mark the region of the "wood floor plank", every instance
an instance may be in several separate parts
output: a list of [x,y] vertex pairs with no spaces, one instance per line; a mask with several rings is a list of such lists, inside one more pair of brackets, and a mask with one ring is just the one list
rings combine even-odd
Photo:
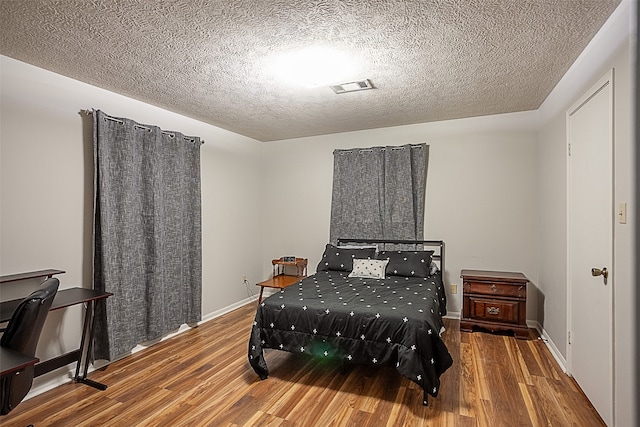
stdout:
[[[300,392],[304,394],[304,399],[295,399],[295,404],[284,418],[298,421],[303,425],[310,424],[315,420],[320,419],[324,412],[330,411],[334,401],[340,399],[340,406],[344,406],[344,399],[340,396],[336,394],[335,390],[339,388],[344,379],[336,370],[334,375],[324,375],[324,381],[319,378],[317,384],[305,384]],[[353,407],[351,404],[345,406]]]
[[573,423],[566,416],[558,402],[552,394],[552,390],[548,384],[547,378],[543,377],[535,376],[532,378],[534,385],[532,386],[528,386],[529,392],[532,398],[532,402],[537,405],[540,405],[540,409],[539,413],[543,414],[545,418],[544,423],[546,425],[572,425]]
[[139,426],[170,426],[177,425],[175,421],[179,418],[179,414],[191,413],[193,410],[193,406],[184,400],[180,400],[171,404],[149,416],[144,421],[140,422]]
[[540,405],[535,405],[533,401],[529,392],[529,386],[533,385],[531,384],[520,383],[519,385],[521,394],[523,398],[528,415],[532,425],[535,426],[540,426],[545,425],[543,421],[544,417],[540,410]]
[[265,413],[261,411],[257,411],[250,419],[248,419],[245,425],[248,426],[254,426],[277,427],[282,426],[285,420],[281,419],[270,414]]
[[515,344],[517,345],[519,349],[525,364],[530,375],[544,376],[545,374],[540,366],[538,361],[534,355],[532,351],[533,346],[532,343],[534,341],[519,340],[515,340]]
[[[473,357],[473,349],[471,344],[467,343],[460,343],[460,359],[459,363],[460,369],[460,376],[457,378],[452,378],[447,381],[456,383],[455,391],[457,391],[459,405],[456,412],[464,416],[475,418],[476,414],[475,405],[471,404],[477,401],[478,397],[477,390],[477,382],[478,374],[475,360]],[[445,381],[447,378],[443,378]]]
[[477,400],[490,400],[490,389],[487,383],[487,379],[492,375],[491,366],[495,366],[495,361],[492,365],[482,356],[485,348],[478,339],[478,334],[471,338],[471,350],[474,369],[476,375],[475,379]]
[[517,382],[520,383],[531,384],[531,376],[528,369],[525,361],[519,347],[516,342],[517,340],[510,339],[509,337],[504,337],[504,341],[505,347],[508,353],[508,359],[512,364],[513,372],[515,373]]
[[[446,395],[442,403],[444,410],[456,413],[460,405],[460,396],[458,392],[459,388],[460,377],[464,368],[463,364],[462,351],[463,346],[468,345],[468,342],[463,344],[460,330],[457,323],[454,325],[448,325],[442,337],[453,359],[453,365],[445,372],[441,378],[441,386],[439,392],[442,395]],[[450,381],[455,384],[449,385]],[[470,334],[464,334],[465,336]]]
[[402,379],[399,375],[389,374],[379,379],[375,379],[383,384],[382,393],[377,396],[371,396],[367,399],[378,400],[375,409],[371,415],[368,426],[372,427],[383,426],[387,423],[389,416],[394,406],[394,400],[401,383],[402,383]]
[[[141,420],[145,420],[172,404],[174,397],[170,391],[151,386],[143,390],[140,390],[138,395],[125,402],[121,402],[116,411],[109,411],[116,414],[108,419],[111,425],[135,425]],[[98,414],[93,418],[102,422],[102,414]]]
[[576,403],[584,401],[585,397],[582,391],[576,387],[575,389],[567,387],[568,383],[574,383],[574,380],[568,377],[564,378],[561,377],[558,381],[551,379],[547,379],[548,384],[553,391],[553,395],[562,395],[563,399],[556,399],[557,403],[562,409],[568,418],[577,425],[584,426],[597,426],[602,425],[603,421],[592,406],[581,405]]
[[564,375],[553,358],[547,357],[550,353],[541,340],[531,340],[526,342],[542,373],[541,376],[548,378],[552,378],[555,380],[559,380],[561,375]]
[[404,409],[402,405],[406,391],[406,387],[401,386],[399,389],[390,414],[386,424],[387,427],[392,427],[402,425],[402,420],[404,413]]
[[150,426],[190,427],[195,426],[355,426],[359,427],[400,426],[513,426],[566,425],[599,426],[604,425],[575,382],[561,370],[541,339],[521,340],[499,334],[459,332],[459,321],[446,318],[443,338],[453,356],[454,364],[442,377],[439,397],[429,397],[429,407],[422,406],[423,390],[393,369],[368,366],[351,366],[344,370],[335,362],[320,361],[311,357],[272,350],[264,352],[271,373],[266,380],[260,380],[250,367],[247,358],[247,344],[255,313],[255,304],[249,304],[90,373],[90,378],[108,385],[108,390],[100,391],[82,384],[68,383],[26,401],[0,420],[2,427],[22,427],[30,423],[38,427],[61,426],[93,427]]

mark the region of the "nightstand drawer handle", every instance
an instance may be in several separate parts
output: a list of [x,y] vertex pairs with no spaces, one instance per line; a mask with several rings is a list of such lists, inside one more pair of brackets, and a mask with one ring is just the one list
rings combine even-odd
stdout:
[[495,284],[492,284],[491,287],[493,292],[496,293],[498,290]]
[[497,307],[487,307],[487,310],[490,315],[499,315],[500,309]]

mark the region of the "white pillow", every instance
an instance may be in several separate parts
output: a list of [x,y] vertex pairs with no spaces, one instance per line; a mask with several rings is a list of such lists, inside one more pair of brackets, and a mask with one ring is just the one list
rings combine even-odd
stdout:
[[389,260],[360,259],[353,259],[353,268],[351,272],[348,276],[350,277],[367,278],[383,279],[385,276],[385,271]]
[[430,265],[430,267],[429,274],[432,275],[436,273],[439,269],[438,265],[434,262],[432,261]]

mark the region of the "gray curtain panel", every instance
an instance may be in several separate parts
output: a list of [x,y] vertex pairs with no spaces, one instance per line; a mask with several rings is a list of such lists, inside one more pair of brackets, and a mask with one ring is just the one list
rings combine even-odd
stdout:
[[335,244],[338,238],[401,239],[411,240],[423,240],[426,179],[428,160],[428,144],[364,148],[334,151],[334,163],[330,231],[330,242]]
[[201,239],[200,138],[187,137],[177,132],[165,132],[155,126],[141,125],[129,119],[112,117],[94,109],[94,288],[115,294],[96,306],[94,358],[111,360],[128,352],[139,343],[159,338],[185,323],[194,323],[201,320],[202,272]]

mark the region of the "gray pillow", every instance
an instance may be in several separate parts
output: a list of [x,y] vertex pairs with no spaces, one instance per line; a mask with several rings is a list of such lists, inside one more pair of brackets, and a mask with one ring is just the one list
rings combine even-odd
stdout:
[[316,271],[325,271],[329,270],[336,271],[352,271],[353,267],[353,259],[357,258],[360,259],[374,259],[375,255],[375,248],[341,248],[331,244],[327,244],[321,260],[317,266]]
[[377,259],[385,260],[389,260],[386,270],[386,275],[391,276],[422,277],[427,277],[429,274],[430,267],[434,251],[382,251],[377,254]]

